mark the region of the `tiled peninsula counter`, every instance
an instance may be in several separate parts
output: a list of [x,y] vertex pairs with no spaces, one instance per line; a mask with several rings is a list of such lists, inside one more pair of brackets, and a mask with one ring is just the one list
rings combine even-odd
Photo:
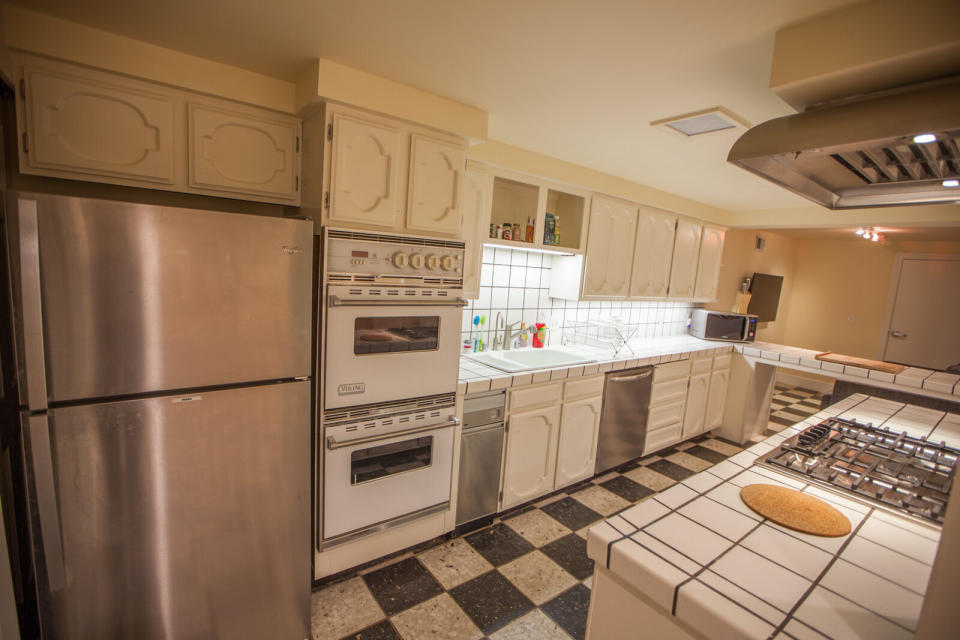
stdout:
[[[637,637],[638,630],[657,638],[911,638],[917,623],[941,530],[753,464],[754,460],[805,427],[834,414],[960,446],[960,415],[855,394],[737,455],[593,527],[588,534],[588,554],[596,563],[587,638],[595,639]],[[853,530],[848,536],[831,538],[803,534],[772,523],[749,509],[738,496],[741,487],[755,482],[792,487],[824,499],[849,518]]]

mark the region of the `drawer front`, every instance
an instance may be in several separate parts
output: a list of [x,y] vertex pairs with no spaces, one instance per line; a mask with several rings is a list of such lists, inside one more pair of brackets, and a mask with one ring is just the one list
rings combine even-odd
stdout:
[[557,383],[542,386],[524,387],[515,390],[511,390],[508,405],[509,411],[513,412],[540,407],[558,405],[562,398],[562,383]]
[[650,408],[649,412],[647,428],[648,432],[658,430],[666,427],[674,423],[682,423],[684,412],[685,402],[681,401]]
[[712,358],[700,358],[702,359],[693,360],[691,364],[691,375],[695,375],[708,373],[711,369],[712,362]]
[[728,354],[719,355],[714,357],[713,362],[713,370],[727,369],[731,366],[732,355],[728,353]]
[[590,397],[597,396],[602,394],[605,380],[605,375],[600,375],[587,378],[580,378],[567,381],[564,385],[564,392],[563,397],[565,401]]
[[655,366],[654,379],[655,382],[667,381],[688,376],[690,372],[690,360],[679,361]]
[[677,379],[666,382],[657,382],[652,385],[650,405],[654,406],[677,401],[682,401],[686,398],[688,385],[688,378]]
[[648,431],[646,435],[643,452],[643,455],[647,455],[653,452],[664,448],[676,442],[681,438],[682,428],[682,423],[676,423],[654,431]]

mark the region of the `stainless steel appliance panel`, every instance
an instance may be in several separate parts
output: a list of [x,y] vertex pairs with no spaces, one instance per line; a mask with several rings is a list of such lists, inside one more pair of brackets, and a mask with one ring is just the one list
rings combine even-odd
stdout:
[[17,210],[26,216],[35,206],[38,225],[40,278],[47,391],[52,402],[304,376],[310,376],[310,303],[309,289],[312,276],[312,224],[306,221],[45,195],[18,194]]
[[606,374],[597,448],[597,463],[596,472],[601,473],[642,455],[646,431],[653,376],[653,366],[611,372]]
[[43,637],[63,639],[226,639],[301,640],[309,636],[310,559],[310,492],[309,380],[225,390],[59,408],[25,420],[26,455]]
[[456,524],[460,525],[497,512],[505,426],[504,422],[505,392],[498,392],[477,397],[465,397],[458,490]]

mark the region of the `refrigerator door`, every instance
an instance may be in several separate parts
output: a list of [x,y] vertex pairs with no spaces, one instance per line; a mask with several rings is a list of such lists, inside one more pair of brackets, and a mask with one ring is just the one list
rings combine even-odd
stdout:
[[[36,318],[41,322],[47,399],[54,402],[306,376],[310,374],[312,223],[307,221],[46,195],[16,194],[20,260],[16,263],[25,304],[30,287],[39,287],[39,309],[23,309],[23,335],[41,335]],[[30,279],[31,240],[39,245],[39,284]],[[31,229],[31,216],[36,217],[34,240],[24,230]],[[28,381],[32,360],[25,358]],[[31,409],[42,409],[31,399]]]
[[225,639],[302,640],[310,634],[310,487],[309,380],[234,389],[57,408],[44,415],[24,414],[28,482],[43,637],[62,639]]

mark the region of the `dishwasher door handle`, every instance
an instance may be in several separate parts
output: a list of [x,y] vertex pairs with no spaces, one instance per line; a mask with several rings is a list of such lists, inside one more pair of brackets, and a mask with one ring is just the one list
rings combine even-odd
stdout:
[[637,380],[644,379],[652,375],[652,369],[651,371],[647,371],[637,374],[629,376],[617,377],[611,377],[610,380],[612,382],[627,382]]

